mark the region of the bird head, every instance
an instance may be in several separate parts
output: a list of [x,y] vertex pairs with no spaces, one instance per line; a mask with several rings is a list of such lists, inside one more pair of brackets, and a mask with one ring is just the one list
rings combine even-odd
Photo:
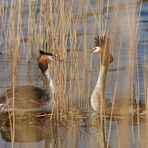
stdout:
[[99,53],[99,54],[101,57],[101,64],[105,65],[106,64],[111,64],[113,61],[113,57],[109,50],[110,48],[110,40],[108,37],[107,39],[105,35],[101,36],[97,36],[95,39],[95,46],[92,50],[92,52]]
[[42,50],[39,51],[40,54],[38,60],[38,65],[42,72],[45,72],[48,68],[48,63],[53,61],[57,60],[57,55],[54,55],[54,54],[50,52],[46,52]]

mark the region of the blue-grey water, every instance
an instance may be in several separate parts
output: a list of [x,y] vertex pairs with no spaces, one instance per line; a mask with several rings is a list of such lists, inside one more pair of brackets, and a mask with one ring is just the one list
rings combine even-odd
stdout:
[[[133,36],[133,42],[136,42],[138,47],[131,46],[131,48],[136,48],[137,50],[135,58],[134,65],[131,65],[129,61],[129,51],[130,31],[134,28],[129,28],[127,13],[127,9],[125,6],[125,1],[121,0],[116,1],[110,0],[109,3],[109,15],[107,15],[107,0],[104,1],[103,5],[99,7],[95,0],[90,0],[88,9],[86,8],[85,1],[82,1],[83,5],[81,10],[84,15],[88,11],[87,20],[84,16],[80,19],[78,28],[74,28],[76,32],[77,29],[77,46],[80,50],[78,56],[78,61],[77,65],[79,70],[79,84],[82,90],[78,93],[74,88],[74,92],[71,92],[74,100],[78,101],[83,99],[84,105],[85,112],[86,110],[85,104],[89,104],[90,95],[95,85],[97,78],[99,69],[98,62],[98,55],[94,55],[86,52],[86,54],[84,49],[88,49],[94,46],[94,37],[104,30],[104,26],[99,29],[99,19],[94,17],[94,13],[95,13],[102,8],[102,20],[104,23],[107,16],[107,32],[115,33],[114,35],[115,39],[114,40],[115,44],[112,50],[114,57],[114,63],[110,66],[110,71],[108,76],[106,96],[108,98],[112,98],[114,91],[117,71],[112,70],[118,67],[118,57],[120,53],[119,80],[116,95],[117,99],[127,98],[131,98],[131,86],[134,86],[136,98],[144,101],[145,95],[144,85],[147,85],[148,57],[147,43],[148,35],[148,1],[143,1],[143,2],[140,14],[140,19],[138,31],[138,35],[134,38]],[[101,132],[96,126],[89,125],[89,119],[84,120],[80,119],[80,121],[71,122],[68,124],[52,124],[48,126],[29,126],[24,124],[16,127],[16,137],[14,147],[17,148],[47,148],[52,147],[75,148],[94,148],[101,147],[99,139]],[[142,148],[147,148],[147,135],[145,122],[138,125],[134,125],[128,124],[125,129],[123,124],[118,124],[114,120],[111,125],[111,132],[109,142],[108,138],[110,128],[109,127],[110,122],[106,120],[106,142],[108,142],[111,148],[119,148],[128,147],[133,148],[137,147]],[[37,66],[36,59],[37,51],[43,46],[38,42],[32,43],[32,45],[28,46],[26,41],[25,43],[21,42],[20,47],[20,63],[18,67],[18,84],[24,85],[29,84],[37,85],[41,86],[40,79],[40,72]],[[12,75],[9,54],[14,50],[4,44],[8,43],[6,36],[9,31],[10,24],[9,24],[11,12],[8,8],[4,16],[0,16],[1,29],[0,34],[0,53],[0,96],[10,85]],[[8,129],[1,129],[0,148],[10,148],[12,143],[10,141],[9,143],[10,135],[9,127]],[[28,0],[24,0],[23,3],[24,7],[23,22],[23,35],[27,41],[28,33],[28,27],[27,29],[29,7],[28,6]],[[40,0],[31,0],[34,7],[35,15],[35,21],[38,25],[39,21],[38,17],[41,11],[39,8],[40,4]],[[116,5],[120,5],[118,16],[118,20],[114,20],[114,26],[111,25],[115,10],[113,9]],[[129,18],[131,18],[135,4],[132,0],[129,4]],[[74,15],[78,15],[79,2],[76,0],[74,3]],[[75,77],[69,77],[67,81],[67,93],[70,93],[69,86],[69,79],[73,79],[73,84],[75,88]],[[84,68],[84,61],[83,63],[84,53],[88,57],[87,61],[89,66]],[[11,0],[0,1],[1,5],[4,1],[6,7],[9,7]],[[134,81],[132,81],[130,75],[132,67],[134,67]],[[141,2],[137,1],[137,19],[138,20],[139,11],[138,11]],[[67,58],[75,61],[76,56],[73,53],[73,57],[69,54]],[[85,28],[87,35],[85,45],[85,47],[83,41]],[[67,49],[71,48],[69,40],[67,43]],[[30,57],[27,48],[30,48],[32,53]],[[67,11],[69,10],[68,1],[64,1],[67,5]],[[119,53],[120,40],[123,42]],[[53,3],[53,13],[56,11]],[[4,22],[5,27],[1,27]],[[126,136],[128,137],[119,137],[122,135]],[[69,69],[69,74],[71,71],[70,66]],[[84,103],[87,99],[88,103]],[[25,57],[28,53],[28,58]],[[135,21],[134,24],[139,22]],[[93,110],[90,109],[89,112]]]

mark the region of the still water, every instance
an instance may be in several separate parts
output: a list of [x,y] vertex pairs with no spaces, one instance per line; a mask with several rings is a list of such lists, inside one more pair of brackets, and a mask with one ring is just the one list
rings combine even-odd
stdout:
[[[112,148],[124,148],[128,147],[133,148],[137,147],[142,148],[147,148],[148,143],[148,139],[146,123],[142,122],[139,124],[132,124],[128,122],[112,121],[105,120],[105,127],[101,128],[97,118],[94,122],[93,111],[90,109],[88,113],[82,114],[73,118],[65,118],[61,120],[54,120],[50,121],[46,117],[34,118],[32,117],[24,119],[16,119],[14,146],[16,148],[48,148],[52,147],[73,148],[98,148],[105,147],[106,142]],[[118,98],[129,98],[130,80],[125,76],[128,76],[130,71],[129,62],[127,56],[128,51],[126,49],[128,48],[127,44],[129,40],[129,34],[127,18],[125,14],[127,10],[124,6],[124,1],[110,1],[108,20],[107,25],[109,26],[114,11],[113,7],[118,3],[120,6],[120,10],[118,18],[120,20],[116,22],[116,33],[115,40],[117,40],[117,45],[113,51],[113,55],[115,56],[114,61],[118,61],[118,40],[120,40],[120,35],[124,42],[124,46],[121,55],[121,70],[120,74],[117,94]],[[143,66],[148,60],[147,39],[147,35],[148,5],[148,1],[144,1],[142,5],[140,16],[140,22],[138,32],[138,52],[138,71],[134,81],[135,91],[140,88],[140,92],[136,91],[137,98],[144,101],[144,75],[147,68]],[[81,42],[82,38],[83,38],[84,24],[87,24],[86,30],[87,30],[86,48],[91,48],[93,45],[93,39],[91,32],[95,30],[94,36],[96,36],[100,30],[93,25],[98,23],[97,22],[93,15],[97,9],[96,1],[91,0],[87,11],[89,12],[86,20],[82,17],[79,25],[77,38],[78,46],[81,49],[85,48]],[[36,64],[36,60],[32,60],[30,64],[20,64],[18,72],[18,76],[21,81],[22,86],[29,83],[36,85],[40,85],[40,74]],[[0,56],[0,95],[7,88],[10,83],[10,69],[9,60],[7,55],[7,51],[2,46],[0,50],[2,53]],[[87,71],[90,78],[86,84],[90,84],[90,93],[83,93],[87,91],[82,91],[83,95],[73,96],[78,100],[84,100],[85,97],[88,100],[96,82],[98,73],[98,58],[97,56],[86,53],[89,58],[89,63],[90,69]],[[1,135],[0,142],[0,148],[9,148],[12,146],[11,137],[11,129],[8,121],[4,120],[0,126]],[[112,72],[117,66],[116,62],[110,69],[111,73],[108,77],[108,83],[112,85],[108,85],[106,94],[107,98],[111,98],[113,95],[112,84],[113,86],[116,75]],[[26,30],[28,17],[25,14],[23,20],[24,27],[23,29],[25,38],[28,35]],[[84,51],[80,50],[78,60],[79,61],[78,66],[79,68],[83,67],[81,60],[81,56]],[[26,53],[23,46],[20,53],[22,62],[24,60],[24,56]],[[77,13],[79,4],[76,0],[74,4],[75,16]],[[80,79],[80,83],[83,83],[84,71],[80,71],[79,75]],[[28,6],[28,1],[24,1],[24,9],[27,14]],[[5,35],[2,31],[2,43],[6,42]],[[40,11],[38,7],[40,1],[37,5],[36,13],[36,17],[38,16]],[[107,1],[104,1],[103,10],[101,11],[106,11]],[[131,2],[128,11],[132,10],[135,4]],[[5,23],[10,23],[6,16]],[[103,17],[106,17],[107,13],[103,13]],[[115,28],[109,28],[108,26],[107,30],[112,30]],[[82,10],[85,14],[85,5]],[[84,109],[86,112],[86,107],[84,103]],[[0,119],[4,119],[3,115]],[[137,17],[139,13],[137,10]],[[29,71],[29,77],[27,72],[27,71]],[[137,8],[140,4],[139,1]],[[32,115],[27,115],[28,117]],[[137,66],[135,66],[137,70]]]

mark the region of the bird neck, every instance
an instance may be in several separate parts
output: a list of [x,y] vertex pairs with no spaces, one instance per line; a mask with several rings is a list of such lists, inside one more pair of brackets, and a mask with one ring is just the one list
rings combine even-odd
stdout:
[[55,88],[54,82],[49,70],[46,70],[43,74],[45,87],[47,91],[51,97],[52,98],[54,98]]
[[101,64],[100,69],[99,75],[98,78],[97,83],[93,91],[91,98],[91,105],[93,109],[97,112],[101,110],[100,109],[104,108],[105,94],[106,79],[107,75],[108,65],[105,65]]
[[104,99],[105,98],[105,94],[106,82],[107,73],[108,69],[108,65],[100,65],[100,70],[97,82],[96,86],[99,96],[99,98],[103,98]]
[[97,112],[100,112],[101,113],[105,106],[105,93],[106,83],[108,68],[109,64],[112,62],[113,58],[109,52],[109,50],[103,50],[100,54],[100,70],[98,78],[97,83],[91,97],[91,105],[93,109]]

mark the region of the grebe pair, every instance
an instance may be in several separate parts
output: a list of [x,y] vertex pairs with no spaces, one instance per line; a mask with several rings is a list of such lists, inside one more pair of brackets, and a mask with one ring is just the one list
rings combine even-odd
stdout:
[[[51,61],[57,60],[57,56],[55,56],[51,53],[45,52],[42,50],[40,50],[40,55],[38,59],[38,65],[42,73],[44,82],[46,87],[45,89],[34,86],[29,86],[31,85],[25,86],[21,86],[15,87],[14,91],[15,101],[15,106],[16,106],[15,110],[34,111],[32,110],[43,111],[51,111],[54,103],[54,95],[55,89],[54,82],[50,73],[48,69],[48,63]],[[92,53],[93,52],[99,53],[97,54],[100,55],[100,70],[96,86],[95,87],[91,97],[91,105],[94,110],[94,111],[99,112],[101,107],[101,103],[102,103],[102,107],[107,106],[107,109],[111,109],[112,104],[108,105],[105,104],[105,95],[106,81],[108,70],[109,65],[113,62],[113,57],[111,53],[110,52],[110,39],[108,38],[104,35],[105,36],[97,36],[95,39],[96,46],[92,49]],[[12,104],[13,100],[12,98],[13,94],[13,89],[8,89],[5,93],[0,99],[0,106],[2,111],[9,111],[13,110]],[[123,99],[118,99],[118,101],[116,101],[117,107],[118,105],[122,105]],[[142,113],[144,109],[144,105],[139,104],[140,110]],[[131,109],[129,109],[130,114],[135,114],[136,112]],[[133,106],[133,107],[137,109],[137,104],[135,100]],[[129,100],[126,102],[130,102],[130,99],[126,99]]]

